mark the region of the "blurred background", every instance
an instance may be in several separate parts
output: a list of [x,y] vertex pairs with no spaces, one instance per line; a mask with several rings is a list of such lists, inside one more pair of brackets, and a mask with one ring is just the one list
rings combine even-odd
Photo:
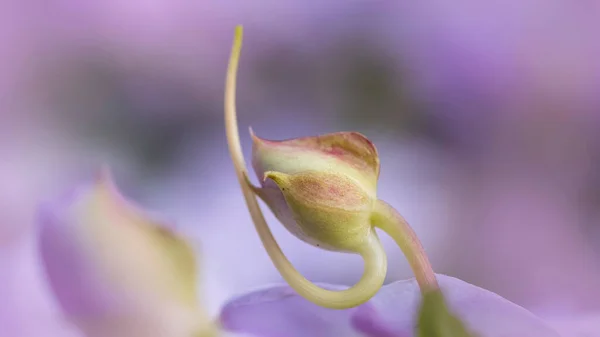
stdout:
[[[223,121],[223,91],[226,66],[235,24],[244,24],[246,33],[239,74],[238,111],[246,156],[250,157],[249,125],[263,138],[280,139],[351,129],[365,134],[378,146],[382,165],[379,195],[403,213],[425,245],[435,270],[484,287],[543,316],[582,315],[600,311],[600,41],[600,1],[518,0],[341,1],[271,1],[133,0],[129,1],[31,0],[2,0],[0,10],[0,326],[25,325],[34,318],[45,330],[59,328],[55,305],[47,289],[34,246],[36,205],[91,177],[102,163],[110,163],[119,186],[129,197],[169,218],[202,249],[204,290],[213,313],[227,297],[281,279],[262,248],[244,204],[226,148]],[[321,251],[294,239],[271,215],[270,226],[289,258],[310,280],[353,285],[363,271],[360,258]],[[387,237],[383,239],[390,257],[388,282],[413,276],[399,250]]]

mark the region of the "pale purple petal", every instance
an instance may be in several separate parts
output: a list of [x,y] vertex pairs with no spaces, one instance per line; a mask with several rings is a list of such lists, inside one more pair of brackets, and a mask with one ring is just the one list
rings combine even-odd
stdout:
[[581,313],[577,315],[572,315],[561,317],[546,318],[546,321],[558,331],[564,337],[600,337],[600,312],[594,313]]
[[[472,332],[476,333],[483,337],[556,337],[559,335],[541,320],[525,309],[491,292],[455,278],[443,275],[437,275],[439,283],[451,309],[462,319]],[[357,309],[352,318],[357,329],[367,332],[373,326],[382,325],[392,328],[398,336],[413,336],[417,313],[420,301],[420,292],[415,280],[398,281],[385,286],[370,302],[376,309],[379,314],[373,314],[369,308],[364,307]]]
[[380,315],[380,311],[370,303],[368,305],[364,305],[358,308],[351,318],[351,324],[356,330],[361,332],[365,335],[371,337],[407,337],[412,336],[412,332],[408,330],[403,330],[395,328],[395,327],[382,319]]
[[[352,337],[356,336],[379,337],[414,337],[415,324],[421,297],[418,286],[414,280],[398,281],[385,286],[372,300],[356,308],[344,310],[336,310],[321,308],[300,297],[294,290],[287,286],[277,286],[256,291],[231,300],[222,310],[221,319],[223,327],[229,331],[250,333],[263,337]],[[482,337],[558,337],[558,334],[541,320],[523,308],[491,292],[451,277],[438,275],[440,285],[452,310],[463,320],[472,331]],[[328,289],[341,289],[342,287],[329,285]]]
[[167,229],[122,197],[105,172],[96,182],[84,185],[45,207],[40,214],[39,248],[42,262],[50,286],[65,316],[89,336],[162,336],[166,337],[187,336],[200,330],[212,328],[207,317],[199,306],[196,288],[196,262],[193,249],[183,237]]
[[[364,337],[365,335],[358,332],[352,327],[350,319],[352,315],[357,309],[337,310],[322,308],[304,299],[288,286],[281,285],[252,292],[233,299],[222,308],[220,320],[223,327],[229,331],[249,333],[263,337]],[[342,289],[343,287],[331,285],[320,285],[329,289]]]

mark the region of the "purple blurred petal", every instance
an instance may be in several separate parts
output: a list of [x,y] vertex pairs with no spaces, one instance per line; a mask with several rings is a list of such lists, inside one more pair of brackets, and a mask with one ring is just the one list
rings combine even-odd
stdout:
[[600,337],[600,312],[594,313],[580,313],[576,315],[571,314],[563,317],[553,317],[547,319],[548,323],[552,326],[564,337]]
[[[69,235],[72,230],[63,225],[61,219],[63,215],[58,213],[70,207],[82,197],[84,197],[87,190],[94,187],[90,184],[86,184],[73,189],[66,193],[56,200],[43,206],[39,213],[38,222],[42,224],[40,234],[40,251],[48,281],[62,308],[69,315],[75,313],[79,315],[99,315],[109,307],[119,308],[114,304],[118,301],[118,296],[112,296],[105,283],[95,270],[93,265],[89,263],[76,242]],[[90,294],[84,297],[80,294]]]
[[199,306],[196,288],[196,261],[193,249],[183,237],[165,228],[119,194],[106,171],[95,183],[82,186],[44,208],[40,214],[39,248],[42,262],[51,289],[65,316],[89,336],[154,336],[159,337],[186,336],[204,329],[212,329],[209,318]]
[[[289,286],[277,286],[260,290],[232,299],[222,310],[221,321],[224,328],[230,331],[250,333],[263,337],[335,337],[339,336],[400,337],[413,337],[415,327],[416,317],[420,303],[420,293],[417,282],[413,279],[393,283],[383,287],[373,299],[359,307],[345,310],[332,310],[319,307],[298,296]],[[448,276],[438,275],[440,285],[452,310],[465,322],[472,331],[482,337],[556,337],[559,335],[541,320],[523,308],[489,291]],[[329,289],[339,289],[342,287],[329,285]]]
[[[443,275],[437,275],[440,286],[451,308],[473,332],[483,337],[554,337],[559,335],[541,320],[525,309],[491,292],[455,278]],[[352,320],[358,330],[368,332],[372,326],[384,325],[391,328],[396,332],[396,336],[413,336],[413,331],[420,300],[420,292],[415,279],[399,281],[385,286],[369,303],[375,307],[379,314],[374,314],[366,307],[359,308],[353,315]]]
[[365,305],[358,308],[351,318],[351,325],[357,330],[370,337],[405,337],[412,336],[412,332],[408,330],[404,331],[400,331],[390,324],[382,319],[380,315],[380,311],[372,305]]
[[13,337],[83,337],[74,327],[64,320],[51,297],[44,279],[41,274],[39,259],[36,249],[34,237],[30,235],[23,235],[19,240],[6,246],[0,246],[0,336]]
[[[365,336],[355,331],[351,324],[350,318],[357,309],[337,310],[322,308],[304,299],[288,286],[281,285],[255,291],[230,300],[222,310],[220,319],[223,327],[230,331],[248,333],[263,337],[354,337]],[[332,285],[320,285],[329,289],[342,289],[343,287]]]

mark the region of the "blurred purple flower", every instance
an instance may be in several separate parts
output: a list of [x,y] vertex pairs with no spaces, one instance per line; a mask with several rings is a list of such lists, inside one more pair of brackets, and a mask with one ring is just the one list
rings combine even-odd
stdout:
[[196,259],[192,247],[175,232],[161,226],[121,197],[106,173],[102,175],[96,182],[77,188],[44,209],[40,215],[40,252],[49,283],[65,316],[88,336],[130,337],[135,336],[180,337],[209,334],[212,327],[206,314],[199,305],[196,289]]

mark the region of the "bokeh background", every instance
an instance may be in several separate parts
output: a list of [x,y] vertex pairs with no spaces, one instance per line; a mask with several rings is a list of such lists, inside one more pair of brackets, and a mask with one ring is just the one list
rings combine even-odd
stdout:
[[[449,274],[493,291],[545,317],[589,317],[600,311],[600,6],[600,1],[519,0],[321,1],[83,0],[2,0],[0,12],[0,326],[24,326],[35,320],[45,331],[62,328],[35,251],[35,215],[37,204],[92,176],[101,164],[110,163],[119,186],[127,196],[171,219],[202,251],[204,288],[208,305],[214,313],[227,297],[268,283],[281,281],[254,232],[227,153],[222,115],[225,70],[235,24],[244,24],[246,33],[239,78],[238,107],[244,149],[249,159],[250,139],[245,129],[250,125],[263,138],[281,139],[351,129],[365,134],[378,145],[382,166],[379,195],[402,212],[422,239],[437,272]],[[360,258],[321,251],[297,240],[270,216],[271,228],[290,259],[311,280],[345,284],[353,284],[363,271]],[[387,238],[383,239],[390,257],[389,281],[412,277],[400,250]]]

